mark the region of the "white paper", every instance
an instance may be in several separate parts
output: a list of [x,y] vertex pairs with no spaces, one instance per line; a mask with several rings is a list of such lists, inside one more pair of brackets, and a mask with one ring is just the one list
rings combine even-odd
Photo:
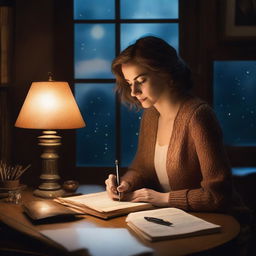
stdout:
[[106,191],[102,192],[101,192],[89,194],[78,196],[63,198],[57,198],[55,201],[71,203],[77,203],[81,205],[84,205],[92,209],[94,209],[100,212],[111,212],[111,211],[123,209],[142,205],[148,205],[148,203],[139,203],[127,202],[121,201],[121,202],[113,200],[108,196]]
[[142,253],[152,253],[152,256],[154,251],[150,248],[145,246],[140,243],[131,235],[127,229],[119,228],[76,228],[64,228],[53,230],[44,230],[40,232],[47,237],[53,240],[64,247],[69,251],[75,251],[81,249],[87,249],[90,255],[95,256],[127,256],[138,255]]
[[[212,230],[220,228],[220,226],[206,221],[200,218],[194,216],[179,209],[175,208],[162,208],[162,209],[143,211],[129,214],[126,219],[127,222],[132,224],[140,230],[145,233],[150,237],[169,237],[173,236],[176,237],[180,235],[188,234],[198,232],[207,232],[207,230]],[[155,223],[150,222],[144,219],[145,216],[152,217],[156,217],[173,223],[173,225],[169,226],[160,225]]]

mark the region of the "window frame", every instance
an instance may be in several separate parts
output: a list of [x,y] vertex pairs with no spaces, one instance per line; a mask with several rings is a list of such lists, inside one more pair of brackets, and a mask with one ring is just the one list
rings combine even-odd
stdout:
[[[255,155],[256,157],[256,146],[241,146],[229,145],[225,145],[225,147],[230,163],[232,167],[247,167],[256,166]],[[233,49],[235,48],[231,46],[229,50],[224,50],[224,49],[217,53],[216,54],[211,60],[212,67],[211,72],[211,78],[212,76],[211,85],[211,102],[213,102],[213,93],[214,87],[213,83],[214,63],[216,61],[240,61],[255,60],[249,49],[247,52],[246,49],[242,55],[241,56],[241,52]]]
[[[120,53],[121,49],[120,50],[121,44],[121,25],[124,24],[141,23],[139,24],[156,23],[154,24],[163,23],[175,23],[179,24],[180,20],[179,18],[175,19],[121,19],[120,16],[121,11],[120,6],[120,0],[115,0],[115,19],[72,19],[72,25],[74,28],[75,24],[115,24],[115,57]],[[116,147],[115,158],[117,159],[121,159],[121,143],[122,139],[120,129],[121,131],[121,104],[119,100],[117,95],[115,95],[115,102],[116,100],[115,109],[116,116],[115,124],[116,134],[116,138],[115,149]],[[73,78],[72,83],[72,85],[76,84],[85,83],[115,83],[115,79],[101,79],[95,78],[97,79],[89,78],[79,79]],[[106,166],[106,168],[111,168],[111,166]],[[74,67],[73,69],[73,76],[74,78]],[[74,36],[74,30],[73,32],[73,38]],[[88,166],[84,166],[85,169]],[[73,6],[72,11],[73,13]],[[73,44],[74,46],[74,41]],[[82,168],[84,167],[79,167]]]

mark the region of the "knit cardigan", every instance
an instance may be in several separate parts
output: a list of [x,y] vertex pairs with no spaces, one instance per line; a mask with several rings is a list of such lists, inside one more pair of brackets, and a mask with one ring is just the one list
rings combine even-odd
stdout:
[[[230,203],[232,195],[232,183],[230,167],[224,148],[222,140],[222,133],[214,112],[205,102],[197,98],[191,96],[184,101],[181,105],[174,121],[173,130],[168,147],[166,164],[168,177],[171,190],[169,193],[169,206],[191,211],[225,211]],[[145,187],[150,188],[160,188],[154,165],[154,156],[158,125],[159,112],[154,107],[144,110],[141,122],[137,153],[131,165],[121,179],[128,182],[133,190]]]

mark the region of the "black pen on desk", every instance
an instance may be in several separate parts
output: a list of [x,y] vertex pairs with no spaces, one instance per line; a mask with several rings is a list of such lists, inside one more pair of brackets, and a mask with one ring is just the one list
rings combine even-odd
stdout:
[[[119,171],[119,169],[118,160],[115,160],[116,175],[117,182],[117,186],[121,185],[120,184]],[[119,193],[118,191],[119,200],[120,202],[121,198],[120,191]]]
[[152,222],[158,224],[164,225],[167,226],[171,226],[172,224],[171,222],[163,220],[163,219],[152,217],[144,217],[144,219],[150,222]]

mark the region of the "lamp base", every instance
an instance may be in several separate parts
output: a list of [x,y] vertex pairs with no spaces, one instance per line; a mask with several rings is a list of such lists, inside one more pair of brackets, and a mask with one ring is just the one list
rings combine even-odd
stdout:
[[61,189],[57,190],[42,190],[39,188],[35,190],[34,190],[33,194],[36,196],[44,198],[53,198],[60,197],[64,195],[65,191]]
[[58,172],[58,160],[59,156],[57,150],[57,149],[61,144],[61,137],[56,135],[56,131],[43,131],[43,135],[38,137],[39,141],[38,145],[42,146],[42,152],[41,156],[42,162],[42,172],[40,176],[41,182],[38,188],[34,191],[33,195],[45,198],[53,198],[62,196],[65,192],[61,187],[58,182],[60,179]]

